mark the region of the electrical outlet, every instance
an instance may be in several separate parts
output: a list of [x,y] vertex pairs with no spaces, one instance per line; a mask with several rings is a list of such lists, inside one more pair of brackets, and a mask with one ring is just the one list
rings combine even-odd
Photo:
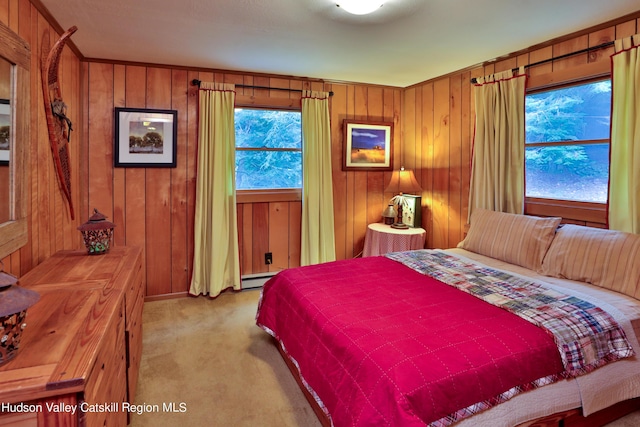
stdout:
[[267,265],[271,265],[273,262],[272,254],[271,252],[267,252],[266,254],[265,252],[265,264]]

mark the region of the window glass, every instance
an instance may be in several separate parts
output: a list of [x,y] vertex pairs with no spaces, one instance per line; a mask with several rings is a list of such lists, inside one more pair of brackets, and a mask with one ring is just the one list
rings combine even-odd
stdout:
[[527,95],[525,105],[526,125],[525,167],[526,171],[526,196],[556,199],[606,203],[608,190],[611,84],[610,79],[540,92]]
[[291,111],[239,108],[235,108],[236,163],[236,190],[302,188],[302,170],[301,113],[297,111]]

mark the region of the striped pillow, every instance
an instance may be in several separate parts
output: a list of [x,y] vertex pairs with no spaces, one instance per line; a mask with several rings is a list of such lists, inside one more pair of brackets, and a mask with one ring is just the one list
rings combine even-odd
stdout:
[[562,226],[558,231],[543,261],[541,273],[550,276],[586,282],[609,289],[640,299],[640,235],[611,230],[593,228],[568,224]]
[[463,241],[459,243],[458,247],[477,253],[534,270],[540,269],[544,257],[550,245],[561,219],[557,217],[545,218],[498,212],[482,209],[474,211],[471,216],[471,222],[469,232]]

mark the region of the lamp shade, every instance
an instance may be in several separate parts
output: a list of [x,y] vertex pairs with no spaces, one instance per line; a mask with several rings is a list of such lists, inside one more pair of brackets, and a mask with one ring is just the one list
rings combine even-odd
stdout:
[[398,170],[394,170],[390,181],[384,192],[390,192],[395,194],[402,193],[408,194],[421,193],[422,189],[417,180],[412,170],[405,170],[403,166]]

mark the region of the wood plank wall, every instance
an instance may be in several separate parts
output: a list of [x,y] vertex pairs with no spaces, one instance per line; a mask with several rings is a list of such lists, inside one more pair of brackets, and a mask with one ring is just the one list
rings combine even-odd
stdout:
[[[187,292],[191,277],[197,145],[197,88],[190,83],[193,79],[270,87],[335,91],[330,103],[331,115],[337,250],[339,259],[355,256],[362,250],[366,225],[372,221],[378,221],[386,200],[383,191],[387,174],[380,172],[345,172],[341,171],[342,153],[342,120],[349,118],[396,121],[396,141],[400,140],[400,89],[363,85],[329,84],[318,81],[253,74],[222,73],[178,68],[92,62],[84,64],[88,122],[85,129],[88,149],[82,163],[88,168],[88,204],[106,214],[116,223],[115,242],[119,245],[138,245],[145,248],[147,273],[147,297]],[[238,212],[242,270],[245,275],[258,274],[299,265],[301,201],[238,203]],[[174,109],[178,111],[178,140],[177,167],[172,169],[138,168],[113,168],[113,107],[155,108]],[[238,93],[264,98],[300,97],[299,93],[275,90],[238,88]],[[273,252],[273,265],[267,266],[264,262],[264,252]]]
[[46,18],[27,0],[0,0],[0,20],[30,44],[31,50],[30,82],[31,104],[31,113],[29,150],[29,171],[30,181],[27,186],[30,196],[28,200],[28,225],[29,239],[26,246],[3,259],[6,270],[16,275],[21,276],[59,250],[74,249],[82,246],[81,237],[76,227],[86,220],[86,210],[81,209],[82,203],[80,196],[79,156],[83,143],[80,130],[83,115],[81,99],[80,59],[69,49],[65,48],[62,55],[60,68],[61,84],[63,99],[67,106],[67,113],[74,125],[74,131],[71,135],[71,151],[72,193],[76,203],[76,221],[70,220],[67,208],[57,182],[48,137],[44,110],[40,72],[40,55],[43,38],[46,33],[50,34],[51,44],[60,37]]
[[[470,172],[470,161],[475,120],[473,90],[470,79],[536,62],[580,50],[634,34],[640,30],[637,17],[597,28],[583,34],[537,48],[530,49],[504,59],[408,87],[403,92],[402,116],[403,132],[402,136],[405,164],[415,169],[417,178],[423,187],[423,227],[427,229],[427,247],[446,248],[455,246],[463,237],[468,211]],[[542,81],[548,84],[574,78],[582,77],[608,66],[613,47],[599,50],[529,68],[529,84]],[[569,222],[605,228],[606,222],[603,209],[596,214],[577,215],[575,207],[557,207],[542,203],[528,208],[536,215],[561,215]]]

